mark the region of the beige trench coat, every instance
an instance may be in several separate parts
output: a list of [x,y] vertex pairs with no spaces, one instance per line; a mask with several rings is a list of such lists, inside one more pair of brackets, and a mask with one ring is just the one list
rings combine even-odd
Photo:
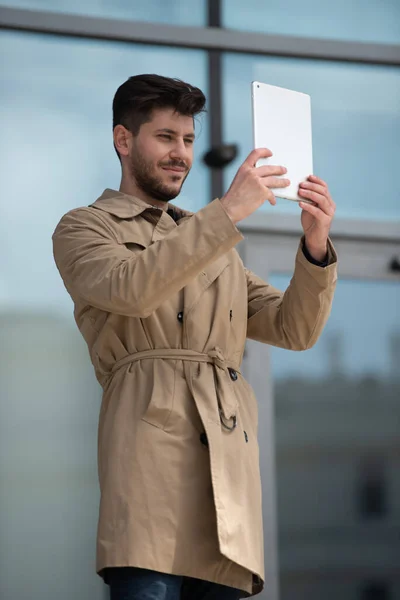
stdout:
[[330,311],[336,279],[336,260],[333,248],[329,246],[329,266],[322,268],[308,262],[299,248],[294,275],[285,295],[246,270],[234,246],[243,238],[217,199],[194,215],[176,209],[178,224],[169,214],[121,193],[108,190],[91,206],[73,210],[62,218],[53,235],[55,260],[66,287],[75,304],[75,320],[88,345],[96,375],[104,391],[99,420],[98,461],[101,496],[97,543],[97,572],[111,566],[134,566],[218,582],[254,594],[262,589],[264,574],[263,533],[257,428],[257,403],[251,388],[239,372],[247,337],[287,349],[305,350],[317,341]]

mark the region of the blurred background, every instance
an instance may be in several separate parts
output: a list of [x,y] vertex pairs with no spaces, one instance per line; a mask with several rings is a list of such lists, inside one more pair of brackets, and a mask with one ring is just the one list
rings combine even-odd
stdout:
[[[327,181],[338,209],[332,236],[340,256],[339,281],[331,318],[316,347],[305,353],[291,353],[249,343],[243,367],[260,401],[260,431],[266,548],[266,588],[260,598],[271,600],[400,600],[400,207],[399,184],[400,136],[400,0],[302,0],[207,0],[12,0],[0,3],[0,174],[0,596],[1,600],[106,599],[108,591],[94,572],[98,495],[96,463],[97,422],[101,396],[84,343],[74,325],[71,303],[52,260],[51,234],[62,215],[72,208],[92,203],[106,187],[119,188],[120,168],[112,144],[111,102],[117,87],[131,75],[150,72],[184,79],[206,92],[209,112],[197,120],[196,162],[179,198],[180,206],[195,211],[225,191],[242,161],[252,149],[250,84],[254,79],[312,95],[314,172]],[[300,233],[298,205],[281,199],[276,207],[264,206],[241,226],[247,237],[240,250],[247,265],[282,290],[288,285]]]

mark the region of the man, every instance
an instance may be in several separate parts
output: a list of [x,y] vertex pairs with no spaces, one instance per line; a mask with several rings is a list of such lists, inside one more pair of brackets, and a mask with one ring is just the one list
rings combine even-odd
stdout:
[[293,350],[306,350],[318,340],[330,310],[336,278],[336,256],[327,235],[336,208],[325,183],[313,175],[301,186],[300,195],[315,204],[301,204],[304,236],[301,241],[292,282],[284,295],[244,268],[235,246],[243,237],[235,225],[267,201],[276,204],[272,189],[287,186],[283,165],[255,167],[258,158],[272,156],[268,149],[253,150],[240,168],[226,194],[192,215],[168,203],[178,195],[193,163],[194,117],[204,109],[205,97],[199,89],[180,81],[154,75],[130,77],[118,90],[113,102],[114,145],[123,169],[119,191],[106,190],[92,206],[76,209],[63,216],[53,236],[55,259],[64,283],[74,302],[76,322],[87,343],[97,377],[104,391],[100,414],[98,454],[101,497],[97,544],[97,570],[110,586],[111,600],[231,600],[258,593],[263,587],[263,535],[257,437],[257,404],[251,389],[240,372],[246,337]]

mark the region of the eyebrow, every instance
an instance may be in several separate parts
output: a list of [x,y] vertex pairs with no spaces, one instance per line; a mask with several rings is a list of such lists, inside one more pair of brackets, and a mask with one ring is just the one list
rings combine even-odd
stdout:
[[[161,128],[163,129],[159,129],[155,132],[158,133],[162,132],[177,136],[177,131],[171,129],[165,128]],[[187,134],[186,134],[182,137],[188,138],[195,139],[195,134],[193,133],[189,133]]]

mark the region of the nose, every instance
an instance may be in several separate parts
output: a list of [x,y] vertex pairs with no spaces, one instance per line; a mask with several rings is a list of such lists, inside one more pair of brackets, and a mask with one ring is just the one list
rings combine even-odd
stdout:
[[183,139],[177,139],[170,151],[170,157],[175,160],[179,160],[185,162],[189,168],[191,161],[191,149],[187,147]]

